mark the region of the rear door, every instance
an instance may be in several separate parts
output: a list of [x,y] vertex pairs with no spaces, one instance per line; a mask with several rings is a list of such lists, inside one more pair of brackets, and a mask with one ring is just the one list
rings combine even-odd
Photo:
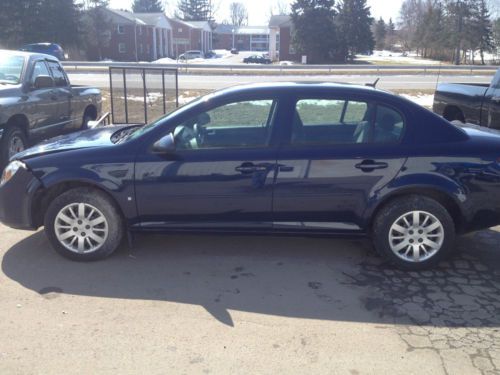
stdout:
[[361,231],[363,224],[363,215],[369,201],[375,197],[378,190],[382,188],[397,175],[404,163],[400,141],[405,125],[404,117],[396,110],[361,98],[335,97],[298,97],[290,111],[295,114],[289,121],[289,142],[280,149],[278,160],[278,172],[275,188],[273,208],[275,229],[296,229],[335,232]]

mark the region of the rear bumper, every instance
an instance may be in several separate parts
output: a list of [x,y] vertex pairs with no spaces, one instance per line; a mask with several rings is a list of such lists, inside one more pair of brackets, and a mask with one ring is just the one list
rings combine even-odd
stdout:
[[37,228],[33,221],[32,212],[32,203],[35,193],[41,186],[40,181],[32,175],[30,171],[21,168],[13,177],[10,181],[0,188],[0,222],[7,226],[15,229],[32,230],[36,230]]

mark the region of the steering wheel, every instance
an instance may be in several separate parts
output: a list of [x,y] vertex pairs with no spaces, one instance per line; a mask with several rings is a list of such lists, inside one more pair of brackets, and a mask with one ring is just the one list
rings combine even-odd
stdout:
[[195,130],[196,140],[198,145],[203,145],[207,132],[205,125],[209,123],[210,123],[211,120],[209,115],[205,112],[198,115],[195,125],[193,126],[194,132]]

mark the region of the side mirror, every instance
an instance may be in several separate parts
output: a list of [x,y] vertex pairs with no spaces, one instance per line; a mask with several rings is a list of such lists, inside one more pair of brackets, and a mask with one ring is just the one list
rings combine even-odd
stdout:
[[153,152],[161,154],[166,154],[173,153],[175,150],[175,142],[173,133],[170,133],[155,142],[152,148]]
[[34,88],[37,89],[49,88],[54,86],[54,81],[52,77],[44,75],[39,75],[35,80],[34,84]]

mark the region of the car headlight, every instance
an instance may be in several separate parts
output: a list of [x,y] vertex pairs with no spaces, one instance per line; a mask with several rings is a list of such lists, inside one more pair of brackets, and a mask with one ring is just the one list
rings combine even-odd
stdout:
[[0,182],[0,187],[4,186],[8,181],[12,179],[12,177],[16,174],[19,169],[27,169],[26,165],[22,162],[18,160],[15,160],[8,164],[8,166],[4,169]]

